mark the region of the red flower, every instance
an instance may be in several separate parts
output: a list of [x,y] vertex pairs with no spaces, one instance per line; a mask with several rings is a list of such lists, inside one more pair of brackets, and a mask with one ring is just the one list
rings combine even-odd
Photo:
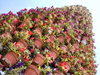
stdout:
[[0,53],[0,60],[2,56]]
[[21,24],[22,27],[24,27],[24,24]]
[[61,63],[60,65],[61,67],[65,65]]
[[48,57],[51,57],[51,54],[48,54]]
[[1,14],[0,16],[1,18]]
[[34,51],[34,49],[32,49],[31,48],[30,53],[33,53]]
[[26,57],[24,58],[26,62],[29,62],[29,59]]
[[16,19],[15,17],[14,22],[17,22],[17,18]]
[[20,31],[21,30],[21,26],[19,26]]
[[56,62],[55,67],[58,65]]
[[64,53],[63,58],[66,58],[66,54],[65,55]]
[[16,34],[17,32],[18,31],[14,31],[13,34]]
[[66,33],[68,32],[64,31],[65,34],[68,34]]
[[52,27],[53,30],[55,30],[55,27]]
[[64,65],[66,65],[66,62],[64,61],[61,63]]
[[78,48],[79,51],[82,49]]
[[22,48],[21,47],[20,52],[22,52],[26,49]]
[[13,17],[14,16],[10,16],[9,19]]
[[50,64],[54,62],[52,61],[49,62]]
[[47,50],[47,48],[43,49],[46,50]]
[[6,19],[5,21],[4,19],[3,24],[6,23]]
[[34,37],[29,38],[32,40],[34,40]]
[[68,36],[67,39],[70,39],[70,36]]
[[49,46],[52,47],[54,45],[52,44]]
[[71,59],[75,56],[70,56],[70,60]]
[[19,47],[19,43],[18,42],[14,45],[17,47]]
[[72,49],[75,49],[74,45],[73,47],[72,45]]
[[91,64],[92,67],[94,67],[94,64]]
[[64,66],[65,69],[67,69],[67,66]]
[[29,31],[28,34],[31,35],[33,34],[32,31]]
[[35,24],[34,26],[35,28],[37,24]]
[[18,21],[19,24],[20,20],[20,18]]
[[83,67],[80,67],[80,70],[83,70]]
[[43,26],[47,25],[47,23],[44,23]]

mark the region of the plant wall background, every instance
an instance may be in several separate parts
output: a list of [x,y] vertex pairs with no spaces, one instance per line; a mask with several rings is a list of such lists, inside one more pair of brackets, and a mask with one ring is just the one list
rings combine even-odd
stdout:
[[[39,75],[41,70],[41,74],[46,75],[54,74],[58,73],[58,74],[81,75],[94,75],[96,74],[96,70],[94,69],[98,66],[95,64],[94,55],[95,57],[94,49],[95,47],[93,43],[94,43],[94,39],[91,37],[93,36],[92,29],[92,18],[91,14],[87,8],[79,5],[74,5],[72,6],[67,6],[60,8],[53,8],[55,7],[47,8],[46,7],[42,8],[30,9],[28,12],[27,9],[22,10],[18,12],[17,11],[17,15],[15,15],[11,12],[10,12],[6,14],[2,14],[0,17],[0,31],[1,36],[0,40],[1,44],[1,56],[3,56],[8,52],[12,52],[17,53],[13,55],[19,56],[18,57],[16,62],[11,62],[10,64],[10,60],[9,58],[9,62],[2,57],[1,63],[1,67],[3,71],[5,69],[7,74],[11,75],[12,74],[22,74],[27,72],[27,68],[31,63],[32,65],[31,66],[32,68],[34,64],[36,68],[37,67],[39,71],[38,70]],[[38,55],[36,54],[40,54],[44,55],[41,57],[44,58],[43,62],[39,62],[35,57]],[[52,54],[56,54],[56,56],[54,55]]]

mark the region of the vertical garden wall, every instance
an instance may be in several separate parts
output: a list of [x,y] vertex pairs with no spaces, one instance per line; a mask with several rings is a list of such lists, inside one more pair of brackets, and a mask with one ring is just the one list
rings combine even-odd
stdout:
[[92,20],[92,16],[88,9],[87,8],[80,5],[73,5],[71,6],[67,6],[60,8],[54,8],[53,6],[49,8],[43,7],[45,8],[39,8],[27,10],[27,9],[22,10],[14,14],[10,11],[9,13],[0,15],[0,69],[5,72],[6,75],[96,75],[96,69],[97,67],[95,59],[94,61],[95,54],[94,49],[95,47],[93,43],[94,43],[94,39],[92,38],[93,34],[92,29],[93,29]]

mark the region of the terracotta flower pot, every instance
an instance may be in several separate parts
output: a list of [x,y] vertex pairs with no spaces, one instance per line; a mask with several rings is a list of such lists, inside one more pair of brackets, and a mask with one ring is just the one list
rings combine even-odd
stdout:
[[79,64],[83,63],[83,59],[81,57],[78,62]]
[[35,28],[35,32],[37,32],[37,34],[42,34],[43,32],[43,31],[40,27],[36,27],[38,28]]
[[30,26],[29,27],[27,23],[28,22],[24,22],[18,27],[21,27],[22,30],[22,27],[25,31],[27,28],[26,29],[27,26],[30,28],[34,27],[32,25]]
[[53,72],[53,75],[65,75],[63,73],[59,72],[59,70],[57,70]]
[[70,43],[71,39],[71,37],[69,35],[67,38],[67,43]]
[[0,23],[0,27],[2,27],[3,26],[1,22]]
[[28,44],[25,42],[26,41],[21,39],[16,43],[19,43],[22,47],[23,48],[28,48]]
[[0,37],[5,37],[6,39],[9,35],[9,40],[13,39],[12,38],[12,35],[8,32],[4,32],[6,33],[3,33]]
[[66,45],[61,45],[60,48],[61,49],[65,50],[64,51],[65,54],[68,50],[68,49]]
[[57,58],[58,54],[57,50],[53,49],[50,49],[50,53],[53,58],[54,61],[56,58]]
[[74,45],[76,49],[78,49],[80,45],[79,45],[78,41],[75,41],[75,45]]
[[59,36],[58,38],[62,44],[65,40],[65,38],[63,36]]
[[14,27],[15,26],[18,26],[20,21],[20,19],[19,18],[15,18],[13,22]]
[[[11,30],[13,33],[16,29],[17,28],[13,25],[9,25],[11,26]],[[10,28],[9,27],[9,29],[10,29]]]
[[89,41],[89,38],[84,36],[82,39],[81,43],[85,44],[86,46],[88,39]]
[[57,38],[53,35],[50,35],[48,39],[46,39],[51,41],[49,42],[54,42],[56,39]]
[[40,71],[39,70],[36,66],[32,65],[29,65],[25,72],[24,71],[24,75],[41,75]]
[[33,65],[35,63],[40,65],[41,67],[44,63],[45,57],[41,54],[37,54],[33,60],[33,64],[32,62]]
[[66,65],[63,65],[67,68],[64,70],[64,73],[66,73],[70,70],[71,66],[70,63],[66,62]]
[[9,68],[10,67],[17,63],[19,60],[19,55],[12,51],[9,52],[2,58],[1,63],[7,67]]
[[72,46],[71,53],[73,54],[76,50],[74,46]]
[[37,48],[41,48],[43,46],[44,42],[39,38],[38,38],[34,41],[34,44]]

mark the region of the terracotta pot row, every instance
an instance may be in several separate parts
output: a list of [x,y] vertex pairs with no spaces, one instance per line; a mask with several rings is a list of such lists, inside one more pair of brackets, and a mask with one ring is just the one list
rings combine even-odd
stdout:
[[[38,70],[37,65],[42,66],[44,64],[45,58],[42,54],[37,54],[35,58],[34,58],[32,63],[27,69],[24,74],[25,75],[41,75],[40,71]],[[50,49],[50,53],[53,58],[54,61],[57,57],[58,56],[58,52],[54,49]]]
[[[1,63],[7,67],[9,68],[10,67],[17,63],[19,60],[19,55],[12,51],[9,52],[2,58]],[[23,47],[21,48],[28,48],[28,47],[27,43],[23,40],[19,40],[17,43]],[[20,49],[20,48],[19,47],[19,49]]]
[[[48,39],[46,39],[52,41],[50,42],[55,42],[56,41],[56,37],[54,35],[50,35]],[[58,36],[60,37],[57,37],[60,41],[62,44],[65,40],[66,39],[62,36]]]

